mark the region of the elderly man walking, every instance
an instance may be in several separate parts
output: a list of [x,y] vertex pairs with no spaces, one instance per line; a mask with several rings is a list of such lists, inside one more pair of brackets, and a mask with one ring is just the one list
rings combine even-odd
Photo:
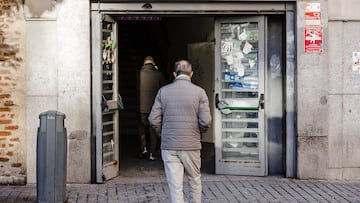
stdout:
[[191,189],[192,202],[201,203],[201,190],[202,192],[200,166],[201,168],[201,158],[200,154],[201,146],[201,133],[205,133],[211,123],[211,117],[208,98],[204,89],[192,83],[191,80],[193,73],[191,64],[185,60],[180,60],[175,63],[175,69],[173,73],[175,78],[174,82],[161,88],[158,92],[151,110],[149,117],[150,124],[161,138],[161,153],[164,164],[165,171],[170,193],[171,203],[184,203],[183,190],[183,176],[185,171],[190,183]]

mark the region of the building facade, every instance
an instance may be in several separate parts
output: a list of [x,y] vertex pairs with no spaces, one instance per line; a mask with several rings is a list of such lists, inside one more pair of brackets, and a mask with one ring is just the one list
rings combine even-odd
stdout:
[[25,23],[22,12],[22,3],[14,1],[1,1],[1,27],[0,36],[1,40],[0,81],[0,98],[1,102],[0,106],[0,121],[1,125],[0,136],[1,147],[0,154],[1,181],[6,183],[10,176],[10,182],[25,183],[26,171],[27,168],[26,163],[26,106],[25,98],[26,92],[26,80],[25,76],[26,70],[26,64],[25,35],[26,31],[25,27]]
[[[360,40],[357,36],[360,28],[360,14],[356,12],[360,5],[357,0],[327,0],[251,1],[247,0],[231,1],[175,1],[133,2],[118,0],[99,1],[81,0],[74,1],[64,0],[19,0],[15,1],[1,0],[0,28],[0,184],[21,184],[36,182],[36,141],[40,113],[50,110],[56,110],[65,114],[68,144],[67,163],[67,181],[77,183],[101,182],[118,174],[119,169],[121,148],[129,144],[121,134],[132,134],[134,119],[124,127],[125,120],[130,120],[137,109],[130,104],[137,102],[129,83],[136,80],[134,68],[146,53],[154,54],[165,75],[169,73],[171,65],[177,57],[189,58],[200,75],[195,81],[206,88],[211,103],[214,120],[213,129],[203,137],[203,142],[208,144],[213,154],[206,157],[211,164],[215,165],[214,173],[230,173],[234,171],[241,175],[280,175],[305,179],[334,179],[349,180],[360,179],[360,151],[356,144],[360,142],[359,108],[356,104],[360,96]],[[235,79],[228,83],[226,76],[233,77],[224,65],[231,68],[235,67],[238,52],[232,52],[229,58],[229,49],[235,50],[236,43],[245,43],[239,46],[245,54],[248,69],[257,68],[257,88],[247,87],[246,94],[235,87],[242,79]],[[101,108],[102,96],[109,100],[118,100],[117,94],[121,94],[125,107],[124,111],[103,112]],[[116,58],[111,67],[104,65],[103,45],[108,37],[116,43],[112,53]],[[226,137],[230,131],[233,135],[249,128],[254,131],[236,139]],[[219,107],[219,101],[236,101],[225,108]],[[254,106],[250,101],[244,107],[242,97],[259,103]],[[251,158],[253,165],[247,165],[242,162],[244,157]],[[229,27],[231,33],[238,37],[227,38],[226,31]],[[240,65],[234,77],[243,77]],[[248,122],[245,127],[240,119],[244,114]],[[231,157],[234,164],[228,165],[224,160]],[[247,154],[241,158],[236,153],[243,153]],[[245,45],[251,47],[252,52],[245,49]],[[235,95],[228,99],[226,95]],[[144,35],[149,36],[142,41]]]

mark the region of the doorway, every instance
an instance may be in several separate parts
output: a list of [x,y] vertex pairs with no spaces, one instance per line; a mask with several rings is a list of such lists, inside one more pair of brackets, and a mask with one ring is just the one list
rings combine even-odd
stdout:
[[[189,59],[194,44],[215,42],[215,22],[222,17],[206,16],[128,16],[117,15],[112,18],[117,21],[118,29],[118,36],[119,92],[122,97],[125,108],[120,113],[119,123],[120,147],[120,175],[130,176],[142,174],[155,175],[164,175],[161,161],[150,161],[137,158],[140,152],[137,128],[138,99],[137,94],[137,73],[142,66],[144,57],[150,55],[154,57],[157,65],[164,76],[170,83],[173,79],[171,75],[173,64],[178,59]],[[263,175],[278,175],[283,176],[285,171],[285,149],[283,95],[283,57],[283,34],[284,21],[281,15],[264,17],[267,27],[266,33],[264,25],[261,31],[264,35],[262,44],[262,73],[264,77],[260,82],[265,85],[261,92],[267,96],[265,109],[262,122],[260,126],[262,130],[262,165]],[[207,173],[215,173],[215,137],[215,133],[221,134],[219,129],[224,127],[214,124],[220,119],[215,115],[220,112],[215,106],[214,90],[215,77],[204,79],[211,80],[210,88],[205,86],[211,103],[214,125],[217,129],[204,140],[202,158],[203,163],[202,172]],[[204,78],[201,77],[203,70],[195,70],[195,82],[202,86]],[[245,142],[245,146],[254,145],[256,137],[251,136],[243,139],[247,139],[253,141],[250,143]],[[214,55],[204,54],[208,61],[214,61]],[[192,60],[193,66],[198,67],[198,60]],[[232,170],[226,173],[231,173],[240,167],[235,165]],[[247,20],[247,18],[237,16],[236,18]],[[227,163],[221,168],[228,168]],[[264,56],[267,52],[271,56]],[[254,126],[252,122],[247,126]],[[214,63],[212,68],[216,69]],[[255,174],[253,171],[248,174]],[[232,114],[236,116],[237,112]]]
[[[251,9],[247,7],[228,7],[229,5],[221,5],[228,10],[218,14],[211,3],[205,7],[196,4],[192,5],[205,11],[191,11],[187,13],[165,12],[175,6],[161,3],[158,8],[162,11],[157,15],[153,12],[133,12],[127,13],[121,12],[121,4],[112,4],[110,8],[119,7],[119,12],[113,12],[109,14],[114,20],[118,28],[117,41],[117,60],[119,72],[117,79],[118,90],[123,99],[124,109],[119,112],[119,145],[119,165],[120,175],[142,175],[163,175],[162,161],[152,162],[137,159],[140,152],[138,141],[137,126],[138,99],[136,88],[136,74],[143,64],[143,60],[146,55],[152,55],[161,72],[168,81],[172,81],[171,73],[174,62],[181,58],[189,59],[199,46],[217,43],[215,35],[216,20],[227,18],[247,18],[260,17],[264,19],[263,39],[263,65],[264,99],[265,103],[264,120],[262,127],[264,131],[264,161],[265,175],[271,175],[292,176],[296,158],[294,154],[294,134],[293,117],[287,115],[293,114],[294,88],[295,46],[294,40],[287,40],[288,33],[294,33],[294,13],[290,4],[278,2],[273,4],[261,4],[264,10],[268,9],[269,13],[247,12],[247,14],[241,13],[242,9]],[[202,161],[202,173],[215,173],[215,166],[218,162],[215,158],[215,137],[221,137],[216,128],[203,140]],[[218,120],[214,113],[218,111],[215,106],[216,101],[215,94],[216,78],[206,79],[201,76],[196,81],[201,87],[203,81],[213,87],[207,91],[213,115],[213,119]],[[206,53],[201,54],[202,60],[195,60],[191,61],[194,66],[202,67],[201,61],[205,59],[212,61],[218,60],[215,53],[220,51],[216,46],[212,56]],[[98,29],[94,26],[93,49],[93,56],[99,56],[96,34]],[[92,17],[96,22],[100,22],[103,14],[94,12]],[[215,72],[221,69],[215,61],[212,68],[206,68]],[[98,90],[93,92],[93,101],[98,101]],[[101,160],[97,166],[97,174],[101,174]],[[111,5],[101,4],[99,8],[105,10]],[[100,63],[96,57],[92,60],[95,65]],[[232,11],[236,8],[240,10],[237,14]],[[176,9],[190,9],[184,5],[178,4],[185,7]],[[94,121],[96,126],[100,119]],[[204,70],[199,68],[199,74]],[[93,75],[98,71],[93,69]],[[97,150],[98,158],[101,152]],[[94,109],[98,108],[94,102]],[[100,134],[96,131],[96,138]],[[205,12],[209,9],[213,12]],[[195,69],[195,75],[199,75]],[[270,106],[276,107],[271,110]],[[256,139],[249,137],[252,141]],[[254,4],[254,8],[259,6]]]
[[[173,81],[172,70],[174,62],[179,59],[189,59],[189,49],[194,43],[203,42],[214,42],[214,17],[184,16],[177,17],[167,16],[119,16],[112,16],[114,20],[117,20],[118,30],[118,48],[119,80],[119,92],[122,97],[124,108],[120,113],[119,123],[120,147],[120,175],[130,176],[137,175],[164,175],[162,160],[151,161],[144,159],[139,159],[140,149],[138,138],[137,124],[138,108],[139,103],[137,93],[137,73],[143,65],[144,56],[150,55],[154,58],[157,66],[162,73],[165,79],[169,82]],[[203,163],[202,172],[209,173],[214,173],[214,144],[211,136],[203,144]],[[209,89],[208,95],[212,95],[212,88]],[[212,55],[209,55],[208,61],[213,60]]]

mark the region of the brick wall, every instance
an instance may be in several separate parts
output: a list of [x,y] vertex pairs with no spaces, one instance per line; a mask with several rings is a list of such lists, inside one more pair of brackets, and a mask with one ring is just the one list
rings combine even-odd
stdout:
[[22,0],[0,0],[0,184],[24,184],[26,180],[26,157],[25,114],[25,71],[25,63],[24,59],[25,51],[25,22],[23,12]]

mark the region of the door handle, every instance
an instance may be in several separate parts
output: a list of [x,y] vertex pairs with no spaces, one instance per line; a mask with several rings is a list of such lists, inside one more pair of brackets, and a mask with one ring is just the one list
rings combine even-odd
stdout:
[[264,94],[260,94],[259,104],[259,108],[264,109],[264,105],[265,103],[264,98]]
[[220,110],[219,105],[220,100],[219,99],[219,95],[220,94],[216,93],[215,98],[215,104],[216,108]]

